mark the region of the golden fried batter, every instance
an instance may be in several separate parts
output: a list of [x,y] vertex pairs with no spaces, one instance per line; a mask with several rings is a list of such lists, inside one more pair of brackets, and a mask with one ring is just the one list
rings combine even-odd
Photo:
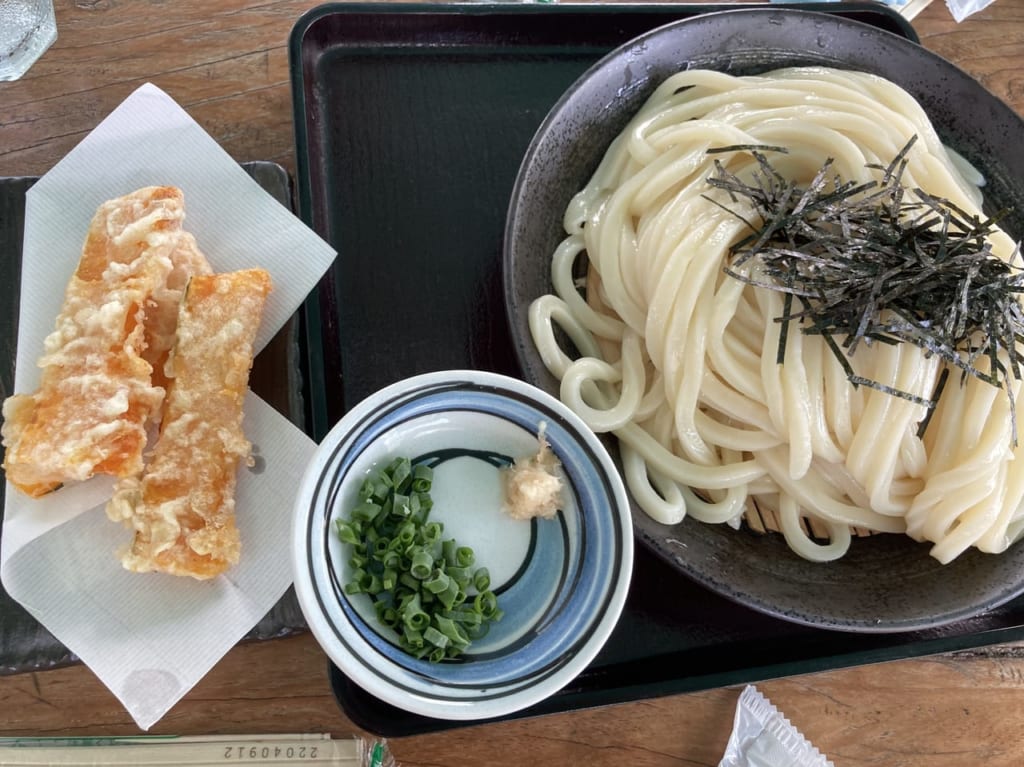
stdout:
[[174,344],[179,311],[189,279],[195,275],[208,275],[212,273],[212,269],[205,256],[198,248],[195,238],[188,232],[182,230],[179,242],[171,254],[172,268],[164,285],[160,286],[146,306],[145,319],[145,346],[142,357],[152,366],[152,380],[154,385],[166,388],[168,380],[165,368],[171,350]]
[[164,390],[152,377],[152,364],[147,359],[147,323],[156,321],[160,293],[183,281],[182,273],[206,262],[182,228],[184,207],[182,191],[172,187],[149,187],[101,204],[91,222],[76,271],[69,282],[55,329],[47,338],[41,360],[41,383],[36,393],[14,395],[4,402],[2,435],[6,451],[4,467],[8,480],[20,490],[36,498],[69,481],[83,480],[100,473],[123,477],[140,472],[147,425],[162,403]]
[[177,322],[176,342],[167,367],[171,378],[158,439],[142,475],[120,480],[106,511],[111,519],[123,521],[136,532],[130,548],[121,556],[124,567],[136,571],[157,571],[203,579],[216,576],[238,561],[240,545],[235,519],[234,494],[238,462],[249,459],[250,445],[242,430],[242,408],[254,352],[253,343],[271,283],[269,275],[259,268],[224,274],[192,277]]

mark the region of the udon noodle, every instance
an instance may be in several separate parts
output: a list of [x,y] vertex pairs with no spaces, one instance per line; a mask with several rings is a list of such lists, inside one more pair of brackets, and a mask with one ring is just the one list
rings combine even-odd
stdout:
[[[1008,391],[970,376],[952,375],[924,429],[927,407],[869,386],[855,386],[820,336],[789,331],[781,365],[776,363],[784,294],[725,275],[731,245],[750,230],[740,217],[752,212],[708,185],[716,158],[740,178],[757,165],[750,151],[709,154],[708,149],[742,146],[784,146],[789,152],[773,157],[774,167],[786,177],[805,184],[831,159],[833,172],[847,180],[870,180],[916,136],[907,156],[903,182],[980,216],[981,192],[959,159],[945,148],[919,104],[897,85],[876,76],[827,68],[791,68],[747,78],[700,70],[682,72],[663,82],[612,144],[589,183],[571,201],[563,219],[567,235],[552,257],[553,293],[537,299],[530,307],[530,330],[545,364],[560,381],[560,396],[595,430],[617,436],[627,485],[637,504],[658,521],[673,525],[689,515],[702,522],[738,524],[752,505],[770,512],[792,550],[806,558],[824,562],[844,555],[856,530],[906,534],[932,543],[931,554],[945,564],[972,546],[993,553],[1005,550],[1024,531],[1024,440],[1015,441],[1010,398],[1017,398],[1020,383],[1009,379]],[[928,401],[946,362],[912,344],[861,344],[848,360],[857,374]],[[990,239],[993,254],[1007,261],[1015,256],[1015,242],[998,230]],[[580,263],[588,267],[585,286],[577,279]],[[566,352],[558,328],[576,349]]]

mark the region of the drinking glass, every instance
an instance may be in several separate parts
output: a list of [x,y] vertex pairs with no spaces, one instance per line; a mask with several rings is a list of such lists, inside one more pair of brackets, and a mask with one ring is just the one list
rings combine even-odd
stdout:
[[0,81],[16,80],[21,77],[38,58],[47,50],[57,37],[56,24],[52,0],[0,0]]

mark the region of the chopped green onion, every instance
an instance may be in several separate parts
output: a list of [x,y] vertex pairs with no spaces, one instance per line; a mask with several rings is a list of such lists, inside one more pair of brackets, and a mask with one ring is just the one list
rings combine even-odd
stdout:
[[433,544],[440,540],[443,531],[443,527],[440,523],[433,521],[425,524],[422,529],[421,534],[425,544]]
[[409,496],[397,493],[392,496],[392,514],[405,518],[411,517],[412,513]]
[[458,603],[460,593],[464,594],[458,582],[450,577],[448,582],[443,590],[437,593],[438,600],[444,605],[445,609],[450,610]]
[[372,522],[380,512],[382,507],[371,501],[363,501],[354,507],[351,513],[351,517],[353,521],[357,520],[363,522]]
[[486,592],[490,587],[490,579],[489,572],[486,567],[481,567],[474,572],[473,579],[473,585],[477,592]]
[[443,648],[447,647],[450,643],[450,638],[433,626],[429,626],[423,633],[424,640],[436,647]]
[[433,506],[433,499],[425,492],[423,493],[416,493],[416,497],[418,501],[420,513],[424,518],[429,513]]
[[404,623],[411,628],[418,631],[422,631],[430,624],[430,617],[422,608],[420,595],[416,592],[401,610],[401,617]]
[[474,608],[484,617],[491,617],[497,609],[497,601],[495,595],[490,591],[478,593],[474,599]]
[[418,548],[411,557],[410,572],[414,578],[422,581],[429,577],[433,570],[434,559],[431,553],[423,548]]
[[354,545],[360,543],[360,538],[358,533],[349,522],[338,518],[336,523],[336,527],[339,537],[343,543]]
[[393,487],[397,489],[401,489],[412,474],[411,463],[408,458],[402,457],[395,460],[392,464],[392,469],[391,474]]
[[357,570],[365,568],[369,562],[369,560],[366,554],[357,550],[352,553],[349,559],[349,565],[353,570]]
[[451,581],[451,577],[438,567],[429,578],[424,580],[423,585],[424,589],[434,594],[437,594],[447,589]]
[[347,593],[352,594],[362,593],[364,580],[367,574],[365,570],[361,568],[355,568],[350,579],[345,585],[345,589]]
[[475,556],[473,550],[468,547],[463,546],[456,549],[456,562],[459,567],[469,567],[475,563]]
[[416,526],[414,522],[406,520],[400,528],[397,536],[403,546],[407,546],[413,543],[416,538]]
[[484,637],[488,632],[493,621],[481,621],[475,624],[469,623],[468,622],[463,624],[466,629],[470,642],[478,640]]
[[422,494],[430,491],[433,479],[433,473],[431,468],[424,464],[418,464],[413,470],[411,487],[414,492]]
[[457,644],[468,645],[469,639],[465,632],[457,622],[450,618],[443,615],[437,615],[434,619],[439,630],[451,641]]
[[379,576],[373,573],[367,573],[365,571],[360,581],[360,586],[363,592],[373,595],[380,593],[382,590],[382,583]]
[[403,634],[403,645],[409,647],[416,649],[420,649],[424,647],[424,639],[421,632],[408,627],[407,626]]
[[456,557],[456,542],[452,539],[447,539],[442,542],[442,556],[445,562],[449,566],[454,566],[457,564]]
[[468,585],[471,579],[471,574],[469,568],[457,566],[450,566],[445,570],[458,585],[463,586]]
[[385,625],[390,626],[394,626],[398,619],[398,615],[392,606],[383,601],[376,601],[374,604],[374,610],[379,621]]
[[[474,568],[475,556],[471,548],[443,538],[444,525],[428,519],[434,503],[429,493],[434,481],[432,468],[422,462],[414,466],[408,458],[397,458],[362,482],[356,503],[351,508],[348,519],[340,519],[334,524],[341,543],[351,547],[347,559],[352,574],[343,587],[346,595],[367,594],[372,601],[378,623],[398,633],[398,646],[413,657],[438,662],[460,656],[474,639],[482,637],[501,612],[490,588],[490,578],[486,567]],[[475,594],[472,604],[465,604],[469,590]]]

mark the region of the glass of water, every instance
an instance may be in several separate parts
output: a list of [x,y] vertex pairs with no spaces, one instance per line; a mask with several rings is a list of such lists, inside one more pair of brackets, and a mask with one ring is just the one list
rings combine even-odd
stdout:
[[22,76],[37,59],[47,50],[57,37],[56,24],[52,0],[0,0],[0,81],[15,80]]

